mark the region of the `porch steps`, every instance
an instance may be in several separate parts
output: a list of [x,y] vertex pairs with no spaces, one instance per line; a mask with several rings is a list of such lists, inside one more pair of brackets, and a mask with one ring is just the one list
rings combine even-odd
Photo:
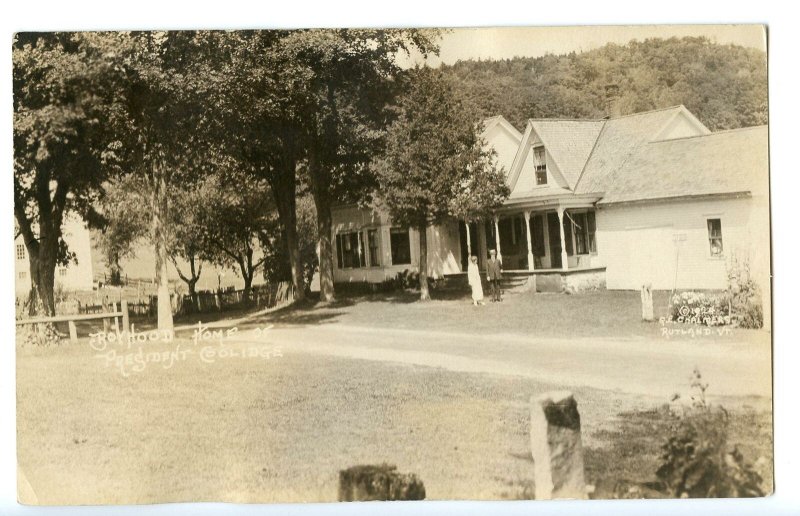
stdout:
[[[532,289],[531,282],[535,281],[532,275],[526,272],[514,272],[504,271],[501,283],[501,288],[503,293],[512,292],[520,292]],[[469,289],[466,273],[447,275],[447,284],[449,288],[462,288],[468,291]],[[490,286],[486,278],[485,273],[481,274],[483,290],[486,296],[490,290]]]

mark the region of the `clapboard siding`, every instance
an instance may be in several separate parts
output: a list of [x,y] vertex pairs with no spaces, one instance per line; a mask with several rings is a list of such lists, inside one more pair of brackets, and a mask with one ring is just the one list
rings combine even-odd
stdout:
[[[762,283],[768,278],[769,252],[768,221],[764,217],[768,213],[759,202],[751,198],[725,199],[706,199],[701,200],[670,202],[655,202],[632,205],[612,205],[603,207],[597,211],[597,232],[598,262],[607,267],[606,283],[608,289],[639,289],[643,283],[651,283],[654,289],[723,289],[727,287],[727,267],[731,257],[736,256],[749,259],[752,271]],[[708,218],[721,218],[724,254],[722,259],[710,256],[707,223]]]
[[[372,210],[353,207],[340,207],[333,210],[333,242],[335,254],[336,233],[374,229],[379,229],[379,244],[381,256],[381,266],[373,267],[339,268],[334,254],[334,281],[338,283],[364,282],[377,283],[393,278],[401,271],[419,271],[419,232],[412,228],[409,233],[411,264],[391,264],[390,231],[393,225],[391,219],[387,214]],[[432,226],[427,229],[428,255],[428,275],[434,278],[441,278],[444,274],[460,273],[460,243],[457,221],[452,221],[436,226]]]

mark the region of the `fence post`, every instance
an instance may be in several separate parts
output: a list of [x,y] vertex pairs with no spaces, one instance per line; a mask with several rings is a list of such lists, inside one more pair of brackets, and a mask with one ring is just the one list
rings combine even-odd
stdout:
[[[107,296],[104,296],[101,301],[101,305],[102,313],[108,313],[108,303]],[[109,333],[110,325],[108,318],[103,318],[103,325],[104,333]]]
[[127,300],[123,299],[121,303],[122,315],[122,319],[123,331],[126,335],[130,333],[129,309]]
[[72,342],[76,342],[77,340],[77,331],[76,326],[74,321],[71,320],[67,322],[69,327],[70,341]]
[[[119,318],[115,316],[113,319],[114,323],[115,332],[119,333]],[[117,308],[117,304],[118,303],[114,302],[112,304],[114,313],[118,312]]]

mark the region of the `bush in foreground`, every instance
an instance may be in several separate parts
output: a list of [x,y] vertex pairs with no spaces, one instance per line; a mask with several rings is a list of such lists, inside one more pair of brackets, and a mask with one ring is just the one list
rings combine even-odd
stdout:
[[705,394],[708,384],[702,382],[700,371],[694,369],[692,387],[698,391],[698,396],[693,398],[693,404],[679,416],[662,448],[661,465],[655,474],[664,484],[670,496],[680,498],[758,497],[764,495],[761,477],[745,459],[743,455],[736,446],[728,446],[729,415],[722,407],[714,407],[706,402]]

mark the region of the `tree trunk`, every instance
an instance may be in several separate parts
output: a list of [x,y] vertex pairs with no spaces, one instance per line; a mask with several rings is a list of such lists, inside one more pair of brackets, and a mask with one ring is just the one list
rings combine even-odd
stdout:
[[195,279],[188,282],[188,291],[191,303],[192,309],[199,311],[199,299],[196,290],[196,284],[199,278],[195,278]]
[[32,317],[37,315],[38,304],[39,294],[38,296],[39,282],[39,270],[38,249],[34,252],[26,246],[28,252],[29,264],[29,268],[31,276],[31,286],[27,302],[28,304],[28,315]]
[[419,276],[420,298],[421,301],[431,300],[428,285],[427,243],[427,224],[422,224],[417,227],[419,234]]
[[244,282],[243,297],[243,302],[245,305],[249,304],[251,295],[252,282],[255,272],[252,261],[253,250],[248,248],[245,260],[240,262],[242,274]]
[[282,169],[269,176],[269,182],[277,208],[280,221],[284,230],[287,252],[290,265],[292,281],[296,295],[295,299],[302,300],[305,296],[305,287],[303,275],[303,265],[301,261],[296,223],[296,162],[292,160],[287,160]]
[[243,304],[249,304],[251,296],[252,285],[253,275],[252,274],[248,275],[245,275],[244,278]]
[[320,291],[320,301],[328,303],[335,300],[333,259],[333,248],[331,239],[332,231],[332,216],[331,212],[332,202],[329,189],[330,185],[325,171],[321,168],[317,159],[312,156],[309,160],[309,170],[311,178],[313,194],[316,208],[319,248],[319,269]]
[[153,197],[152,230],[155,255],[155,276],[158,287],[157,296],[158,331],[171,333],[173,329],[173,321],[168,278],[168,264],[169,256],[167,246],[167,238],[165,224],[168,209],[167,200],[166,183],[163,170],[157,169],[155,172]]
[[[58,250],[58,240],[60,233],[60,216],[52,222],[48,221],[40,223],[39,241],[26,246],[29,256],[29,263],[31,267],[31,273],[32,285],[36,285],[38,296],[42,304],[45,316],[55,316],[54,284]],[[57,231],[52,227],[57,224]]]

